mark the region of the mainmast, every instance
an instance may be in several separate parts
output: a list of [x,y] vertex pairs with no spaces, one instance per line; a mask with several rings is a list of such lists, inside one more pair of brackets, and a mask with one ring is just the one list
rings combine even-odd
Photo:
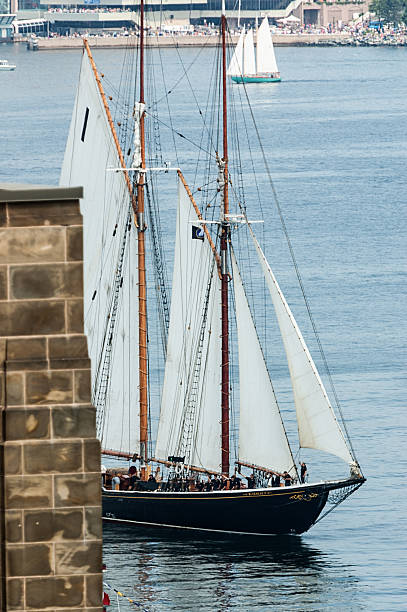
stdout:
[[[145,168],[145,128],[144,121],[145,117],[144,110],[144,0],[140,0],[140,91],[139,102],[140,140],[140,170],[138,174],[137,195],[137,208],[138,248],[139,299],[139,378],[140,390],[139,394],[140,410],[140,455],[143,463],[147,460],[148,422],[147,355],[147,321],[146,298],[145,240],[144,232],[146,228],[144,215],[145,211],[144,202]],[[142,477],[145,476],[145,468],[142,468]]]
[[229,212],[228,191],[228,149],[227,116],[226,65],[226,27],[225,0],[222,0],[221,32],[222,42],[222,83],[223,105],[223,156],[220,169],[223,173],[223,183],[220,250],[221,254],[221,283],[222,339],[222,359],[221,408],[222,412],[221,419],[222,474],[229,475],[229,423],[230,419],[229,406],[229,343],[228,288],[229,278],[227,260],[227,252],[229,237],[229,229],[228,216]]

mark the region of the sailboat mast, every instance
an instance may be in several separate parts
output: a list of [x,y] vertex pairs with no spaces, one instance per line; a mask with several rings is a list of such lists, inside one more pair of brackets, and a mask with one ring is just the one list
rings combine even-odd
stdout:
[[[145,138],[144,109],[140,116],[141,173],[139,172],[137,188],[137,210],[138,244],[139,302],[139,378],[140,390],[139,394],[140,410],[140,456],[144,462],[147,458],[148,426],[147,351],[147,325],[145,247],[145,237],[144,233],[146,228],[144,216],[145,212],[144,199],[145,171]],[[140,94],[139,98],[140,104],[144,106],[144,0],[140,0]]]
[[229,406],[229,324],[228,301],[228,286],[229,278],[227,262],[227,251],[229,236],[229,227],[227,217],[229,212],[228,191],[228,143],[227,120],[226,57],[226,27],[225,0],[222,0],[222,7],[221,26],[222,48],[222,84],[223,106],[223,171],[224,175],[223,186],[223,207],[220,248],[221,254],[221,273],[222,277],[221,281],[222,343],[222,362],[221,369],[222,373],[221,394],[221,421],[222,425],[221,432],[222,466],[222,473],[229,476],[229,463],[230,459],[229,442],[229,423],[230,419]]

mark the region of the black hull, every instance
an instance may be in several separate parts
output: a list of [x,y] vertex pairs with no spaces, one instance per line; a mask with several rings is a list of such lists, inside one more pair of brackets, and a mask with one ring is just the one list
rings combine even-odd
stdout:
[[266,535],[285,534],[300,534],[308,530],[314,523],[324,508],[330,490],[356,485],[355,479],[318,484],[267,489],[209,492],[204,493],[192,492],[179,493],[154,491],[118,491],[102,490],[103,516],[105,520],[171,527],[233,533]]

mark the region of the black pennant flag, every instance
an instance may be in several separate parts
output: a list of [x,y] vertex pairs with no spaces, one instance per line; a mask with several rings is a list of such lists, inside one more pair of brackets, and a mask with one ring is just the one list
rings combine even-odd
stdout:
[[194,226],[193,224],[192,229],[192,239],[198,239],[203,241],[204,239],[204,231],[202,227]]

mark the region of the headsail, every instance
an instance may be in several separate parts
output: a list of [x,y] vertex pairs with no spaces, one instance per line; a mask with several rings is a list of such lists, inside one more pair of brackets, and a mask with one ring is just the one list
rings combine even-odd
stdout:
[[257,32],[257,73],[263,74],[264,73],[277,73],[278,71],[270,29],[268,19],[266,16]]
[[256,74],[256,66],[255,55],[253,34],[253,30],[249,30],[245,37],[244,44],[244,74],[249,75]]
[[166,461],[169,455],[185,456],[186,463],[220,472],[221,462],[221,428],[219,414],[221,376],[220,359],[220,281],[212,250],[202,229],[195,209],[183,184],[179,181],[179,196],[170,320],[162,401],[155,457]]
[[[84,195],[81,204],[84,226],[84,323],[92,369],[92,384],[94,398],[97,393],[96,382],[104,367],[110,365],[105,361],[110,354],[111,367],[105,368],[99,384],[105,385],[105,407],[98,412],[98,434],[105,449],[131,453],[139,452],[138,381],[138,336],[137,315],[138,293],[137,252],[135,231],[128,222],[131,205],[130,194],[123,172],[112,172],[108,169],[117,168],[121,165],[111,129],[88,55],[84,53],[82,61],[79,83],[60,180],[60,185],[84,185]],[[112,320],[112,310],[116,304],[115,329],[110,338],[109,324]],[[121,278],[116,277],[121,268]]]
[[239,460],[272,469],[279,472],[288,471],[295,475],[295,463],[290,448],[272,385],[252,317],[235,257],[233,251],[231,256],[235,297],[238,339],[240,404]]
[[339,457],[349,464],[353,464],[354,460],[348,448],[342,431],[338,423],[321,379],[296,322],[276,280],[274,275],[255,237],[252,233],[254,243],[272,299],[284,345],[290,373],[296,408],[300,446],[324,451]]
[[234,52],[228,68],[227,73],[230,76],[239,76],[243,74],[243,48],[245,33],[244,29],[240,35],[237,45]]

